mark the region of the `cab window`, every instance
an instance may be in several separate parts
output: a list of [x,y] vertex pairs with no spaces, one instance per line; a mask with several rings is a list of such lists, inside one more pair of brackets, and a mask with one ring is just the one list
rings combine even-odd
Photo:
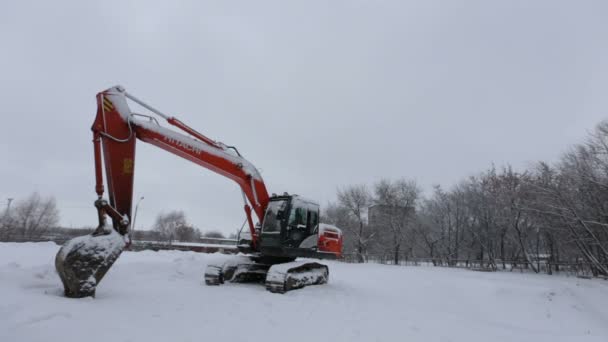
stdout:
[[296,224],[299,225],[306,225],[307,214],[307,210],[304,208],[297,208],[296,211]]
[[286,201],[271,201],[268,205],[265,215],[264,221],[263,232],[266,233],[279,233],[281,230],[281,216],[284,215],[285,205],[286,207]]
[[318,224],[318,213],[314,211],[308,211],[308,215],[307,226],[312,232]]
[[307,225],[307,210],[308,209],[299,207],[297,208],[293,208],[290,214],[289,222],[289,226],[296,228],[299,225]]

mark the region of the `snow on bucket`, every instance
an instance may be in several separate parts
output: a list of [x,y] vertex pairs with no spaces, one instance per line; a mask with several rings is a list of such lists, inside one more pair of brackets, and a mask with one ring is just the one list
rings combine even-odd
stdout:
[[78,298],[90,296],[94,296],[97,285],[119,256],[126,245],[124,238],[111,227],[106,226],[102,229],[98,229],[95,233],[88,235],[77,237],[68,241],[61,247],[56,256],[55,261],[56,269],[64,286],[64,290],[67,297]]

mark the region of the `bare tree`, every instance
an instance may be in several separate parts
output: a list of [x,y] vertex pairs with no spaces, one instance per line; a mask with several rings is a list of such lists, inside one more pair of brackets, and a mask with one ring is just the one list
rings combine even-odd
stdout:
[[415,239],[415,243],[423,249],[425,255],[429,256],[432,260],[433,264],[437,264],[436,258],[441,255],[440,247],[439,243],[443,240],[444,236],[436,224],[435,220],[438,215],[434,212],[432,212],[433,205],[427,200],[424,205],[421,206],[421,210],[418,212],[414,228]]
[[40,239],[48,230],[57,226],[59,221],[59,214],[54,197],[43,198],[37,193],[33,193],[25,199],[18,201],[10,213],[5,214],[6,217],[3,223],[4,229],[7,234],[23,237],[29,239]]
[[200,237],[200,232],[196,227],[195,229],[192,225],[186,224],[184,225],[178,225],[175,229],[175,238],[180,241],[187,242],[192,242],[197,241]]
[[539,200],[533,208],[547,220],[552,218],[557,220],[556,224],[566,228],[568,240],[572,241],[582,256],[591,266],[591,271],[596,275],[608,275],[608,238],[606,229],[608,228],[608,217],[605,213],[607,198],[601,184],[608,181],[608,175],[604,175],[602,178],[592,179],[583,165],[579,164],[579,158],[587,158],[586,151],[580,150],[565,155],[557,169],[553,169],[549,165],[541,163],[538,168],[537,182],[532,184],[537,192]]
[[346,210],[346,212],[356,224],[356,226],[347,225],[345,228],[349,230],[349,233],[353,235],[355,240],[357,258],[358,262],[364,262],[367,253],[368,243],[375,233],[369,231],[366,219],[367,209],[371,202],[371,194],[366,185],[353,185],[338,190],[337,195],[339,205]]
[[12,219],[10,211],[10,205],[14,198],[9,198],[7,202],[7,206],[3,213],[0,217],[0,241],[7,241],[12,233],[13,228],[14,230],[14,226],[12,223]]
[[407,249],[408,253],[413,249],[415,236],[414,231],[415,210],[421,191],[415,182],[402,179],[394,181],[384,179],[375,184],[374,190],[375,194],[374,205],[370,210],[370,221],[382,236],[381,241],[388,245],[392,253],[394,263],[398,265],[402,249]]
[[153,230],[157,232],[161,241],[166,241],[170,243],[177,239],[177,231],[183,227],[188,226],[187,220],[185,215],[183,211],[176,211],[178,210],[166,213],[162,213],[158,215],[153,226]]

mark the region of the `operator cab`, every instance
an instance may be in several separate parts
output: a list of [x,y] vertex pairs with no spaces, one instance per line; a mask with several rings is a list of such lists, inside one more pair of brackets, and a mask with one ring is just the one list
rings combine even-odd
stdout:
[[286,195],[271,197],[264,218],[260,236],[260,248],[264,254],[285,257],[307,256],[311,252],[316,251],[317,243],[317,234],[319,219],[319,205],[313,201],[305,199],[297,195]]

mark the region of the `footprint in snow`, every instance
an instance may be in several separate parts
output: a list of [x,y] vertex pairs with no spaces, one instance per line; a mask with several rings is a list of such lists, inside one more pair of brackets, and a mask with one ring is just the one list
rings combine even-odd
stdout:
[[67,319],[72,318],[72,314],[65,312],[55,312],[57,313],[52,313],[44,315],[41,315],[35,316],[23,322],[16,324],[19,326],[27,325],[31,325],[46,321],[51,320],[58,318],[63,318]]

